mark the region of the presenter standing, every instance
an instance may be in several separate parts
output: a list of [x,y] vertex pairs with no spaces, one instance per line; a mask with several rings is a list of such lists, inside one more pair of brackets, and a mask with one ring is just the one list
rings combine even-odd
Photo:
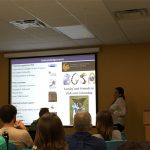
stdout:
[[124,124],[124,118],[126,114],[126,103],[124,93],[124,89],[121,87],[116,87],[114,93],[114,99],[109,109],[112,113],[113,120],[114,124],[114,128],[118,129],[121,133],[123,131],[125,127]]

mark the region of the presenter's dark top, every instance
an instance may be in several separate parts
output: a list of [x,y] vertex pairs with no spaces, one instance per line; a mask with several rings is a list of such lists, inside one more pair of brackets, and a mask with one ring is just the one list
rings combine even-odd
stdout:
[[99,138],[97,138],[91,135],[90,133],[86,132],[76,132],[72,135],[67,137],[67,139],[66,139],[68,144],[69,150],[106,150],[106,145],[105,141]]

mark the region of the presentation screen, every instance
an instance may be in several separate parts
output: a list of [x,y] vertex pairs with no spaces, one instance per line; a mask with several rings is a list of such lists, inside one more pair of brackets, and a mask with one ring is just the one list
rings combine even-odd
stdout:
[[96,70],[95,66],[96,62],[96,58],[95,54],[87,54],[83,55],[68,55],[64,56],[44,57],[29,58],[13,59],[10,60],[11,71],[10,84],[10,103],[17,107],[17,120],[22,120],[25,125],[29,125],[35,120],[39,117],[39,110],[44,107],[49,108],[49,111],[56,113],[61,119],[64,126],[72,126],[75,113],[81,111],[87,111],[91,114],[92,118],[92,124],[95,125],[96,115]]

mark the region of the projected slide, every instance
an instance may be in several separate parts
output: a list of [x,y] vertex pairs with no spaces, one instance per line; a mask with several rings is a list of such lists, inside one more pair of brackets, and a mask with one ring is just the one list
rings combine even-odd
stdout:
[[81,111],[89,111],[92,116],[92,124],[95,125],[96,115],[96,92],[95,69],[95,57],[94,53],[89,55],[76,55],[68,56],[46,57],[31,58],[17,59],[11,59],[10,64],[11,62],[11,104],[15,105],[18,111],[17,118],[18,119],[23,121],[25,125],[30,125],[32,121],[38,118],[40,108],[44,107],[48,107],[50,112],[55,112],[62,119],[63,125],[68,126],[72,126],[73,122],[73,118],[76,112]]

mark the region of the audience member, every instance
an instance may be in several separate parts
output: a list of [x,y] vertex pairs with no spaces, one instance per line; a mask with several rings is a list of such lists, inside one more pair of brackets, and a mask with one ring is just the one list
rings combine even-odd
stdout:
[[50,111],[49,110],[48,108],[41,108],[39,112],[39,118],[33,121],[28,129],[29,132],[31,137],[32,137],[33,141],[35,139],[35,135],[38,122],[41,116],[42,116],[46,113]]
[[105,140],[121,140],[121,132],[119,130],[113,129],[113,119],[110,111],[101,111],[103,112],[98,112],[96,118],[96,122],[97,134],[92,135],[95,136],[99,138],[101,138]]
[[32,147],[33,143],[33,142],[23,123],[20,121],[16,121],[16,117],[17,111],[16,107],[12,105],[3,105],[0,109],[0,117],[3,123],[3,127],[0,130],[0,135],[1,135],[5,132],[7,132],[9,136],[9,141],[13,143],[17,146],[18,150],[22,150],[22,148],[28,147]]
[[37,126],[36,134],[34,142],[34,146],[33,146],[32,150],[65,150],[67,149],[67,145],[65,139],[65,135],[64,128],[60,119],[55,113],[45,113],[39,120]]
[[37,124],[39,120],[40,117],[46,113],[50,111],[49,110],[48,108],[41,108],[39,112],[39,118],[36,120],[35,120],[32,122],[30,128],[29,126],[29,131],[36,131]]
[[105,141],[96,137],[92,136],[89,132],[92,126],[91,123],[91,115],[87,112],[77,112],[74,117],[74,127],[76,131],[73,135],[67,137],[68,147],[69,145],[69,150],[106,150],[106,145]]
[[126,114],[126,103],[124,93],[124,89],[121,87],[116,87],[115,89],[113,102],[112,103],[109,109],[112,113],[113,118],[114,126],[115,127],[121,132],[123,131],[125,127],[124,124],[124,118]]
[[117,150],[150,150],[150,142],[146,142],[146,141],[141,142],[135,141],[136,142],[130,141],[128,141],[123,144],[119,146]]

